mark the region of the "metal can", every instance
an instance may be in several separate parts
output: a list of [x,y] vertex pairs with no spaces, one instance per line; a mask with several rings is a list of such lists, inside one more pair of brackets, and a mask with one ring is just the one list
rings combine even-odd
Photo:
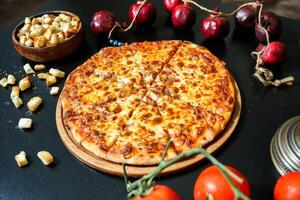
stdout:
[[300,171],[300,115],[287,121],[280,126],[273,137],[271,143],[270,147],[271,157],[274,165],[278,172],[282,175],[287,174],[285,173],[296,171]]

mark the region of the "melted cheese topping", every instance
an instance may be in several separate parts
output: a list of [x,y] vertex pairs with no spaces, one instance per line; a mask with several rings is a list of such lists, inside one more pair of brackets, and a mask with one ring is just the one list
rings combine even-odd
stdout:
[[171,159],[177,154],[199,146],[203,146],[215,138],[224,128],[229,119],[234,107],[234,91],[230,75],[221,61],[213,55],[205,48],[189,42],[171,41],[162,41],[158,42],[141,42],[119,47],[109,47],[103,49],[79,67],[69,76],[61,96],[65,124],[69,127],[76,141],[88,150],[100,157],[115,162],[139,165],[159,164],[162,152],[171,138],[173,143],[167,153],[167,159]]

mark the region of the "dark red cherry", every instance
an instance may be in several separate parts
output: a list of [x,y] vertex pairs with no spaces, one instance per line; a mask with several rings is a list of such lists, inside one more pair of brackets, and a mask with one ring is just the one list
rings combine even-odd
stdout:
[[106,33],[110,31],[113,27],[115,24],[116,19],[115,18],[115,14],[111,12],[106,10],[101,10],[103,11],[97,11],[93,16],[92,20],[90,24],[91,31],[95,34]]
[[275,42],[272,42],[267,46],[262,55],[262,57],[261,57],[263,62],[268,65],[277,65],[281,64],[285,61],[286,57],[286,50],[285,46],[282,42],[278,41],[273,41]]
[[170,13],[172,13],[173,9],[178,5],[184,4],[183,3],[183,1],[181,0],[164,0],[164,4],[165,10],[169,12]]
[[187,5],[181,4],[183,5],[178,5],[173,9],[171,19],[172,17],[172,23],[175,28],[184,29],[191,28],[194,24],[196,19],[196,15],[192,8]]
[[[282,27],[280,18],[277,15],[272,12],[266,11],[267,12],[262,12],[261,17],[261,21],[262,27],[264,27],[267,31],[268,32],[270,41],[273,41],[279,39],[280,35],[281,35]],[[259,41],[263,43],[266,43],[266,34],[264,30],[259,25],[257,20],[256,22],[255,29],[255,33],[258,40]]]
[[257,16],[257,8],[253,6],[249,5],[244,7],[243,7],[236,13],[235,18],[235,23],[238,28],[243,29],[250,29],[254,28]]
[[222,39],[226,37],[229,33],[230,29],[230,25],[228,19],[226,18],[220,17],[211,16],[204,18],[201,22],[201,30],[202,34],[205,39]]
[[[137,15],[135,22],[134,20],[134,25],[138,26],[149,25],[153,24],[155,22],[157,15],[156,9],[152,3],[148,3],[144,4],[139,13],[138,12],[139,8],[142,2],[140,1],[139,1],[136,3],[131,5],[128,15],[129,21],[132,22],[132,21],[136,15]],[[137,14],[138,13],[138,16]]]

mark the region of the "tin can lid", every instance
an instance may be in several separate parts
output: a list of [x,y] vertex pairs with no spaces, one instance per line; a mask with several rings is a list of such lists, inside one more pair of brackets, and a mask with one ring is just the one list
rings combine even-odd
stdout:
[[300,115],[287,121],[280,126],[273,137],[270,147],[271,157],[277,171],[282,175],[292,171],[300,171]]

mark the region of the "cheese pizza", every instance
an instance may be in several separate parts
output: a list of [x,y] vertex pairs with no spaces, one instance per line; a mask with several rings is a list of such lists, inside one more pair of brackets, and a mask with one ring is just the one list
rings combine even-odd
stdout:
[[175,156],[190,149],[206,145],[219,135],[224,129],[230,118],[235,104],[235,93],[231,76],[224,63],[203,47],[187,41],[168,41],[139,42],[119,47],[110,47],[104,48],[72,72],[66,82],[60,98],[62,105],[64,123],[76,142],[88,151],[102,159],[118,163],[125,163],[133,165],[154,165],[159,163],[167,143],[171,138],[173,142],[166,153],[166,160],[171,159]]

